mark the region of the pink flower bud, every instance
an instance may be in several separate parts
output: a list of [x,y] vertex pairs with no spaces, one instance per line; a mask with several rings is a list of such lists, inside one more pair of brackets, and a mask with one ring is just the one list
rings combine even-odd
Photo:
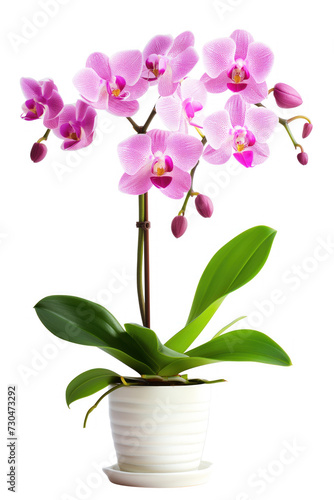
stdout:
[[276,101],[277,105],[282,108],[293,108],[298,106],[302,104],[302,99],[298,92],[295,89],[288,85],[283,83],[279,83],[275,85],[273,93]]
[[171,229],[174,236],[177,238],[181,237],[185,232],[187,228],[188,224],[187,220],[185,216],[176,216],[173,220],[171,225]]
[[298,161],[303,165],[306,165],[308,162],[308,154],[304,152],[300,152],[297,156]]
[[306,122],[304,125],[302,134],[302,138],[305,138],[309,136],[312,131],[313,127],[314,126],[310,123]]
[[42,161],[45,157],[47,153],[47,149],[46,145],[42,143],[38,142],[34,143],[31,150],[30,155],[31,160],[35,163]]
[[198,212],[202,217],[207,218],[211,217],[213,212],[213,204],[210,198],[207,196],[200,194],[196,196],[195,203],[196,208]]

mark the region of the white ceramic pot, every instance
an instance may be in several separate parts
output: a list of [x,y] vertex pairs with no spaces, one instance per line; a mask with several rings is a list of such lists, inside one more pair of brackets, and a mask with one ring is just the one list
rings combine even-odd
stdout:
[[211,387],[206,384],[199,385],[169,386],[135,386],[123,387],[109,394],[109,411],[113,438],[117,456],[119,469],[128,472],[182,472],[195,470],[199,467],[204,446],[208,422]]

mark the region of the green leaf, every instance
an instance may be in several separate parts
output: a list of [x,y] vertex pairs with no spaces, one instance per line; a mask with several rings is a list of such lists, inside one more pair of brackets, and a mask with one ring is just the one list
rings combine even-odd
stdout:
[[283,366],[287,366],[291,365],[291,360],[287,354],[278,344],[265,334],[254,330],[243,329],[226,333],[199,346],[185,353],[191,357],[201,357],[223,361],[251,361]]
[[265,363],[274,365],[287,366],[291,365],[291,361],[288,355],[279,345],[266,335],[260,332],[252,330],[238,330],[226,333],[198,347],[186,352],[188,358],[177,360],[164,367],[158,374],[162,376],[172,376],[193,368],[204,365],[224,361],[249,361]]
[[246,318],[246,316],[241,316],[239,317],[224,327],[212,337],[212,339],[216,338],[226,331],[227,330],[232,326],[241,320]]
[[36,313],[41,321],[48,330],[56,336],[64,340],[78,344],[98,347],[130,367],[139,373],[153,374],[154,370],[146,362],[148,359],[146,352],[133,342],[132,338],[121,326],[111,313],[98,304],[81,298],[70,296],[60,295],[58,296],[50,296],[43,299],[35,306]]
[[154,331],[138,324],[129,323],[124,325],[125,330],[131,337],[134,343],[141,349],[145,351],[149,365],[156,373],[166,365],[172,362],[173,360],[178,359],[186,358],[186,355],[170,349],[162,344]]
[[185,327],[166,342],[165,346],[183,353],[194,341],[210,320],[228,294],[239,288],[254,278],[264,265],[268,257],[276,231],[266,226],[257,226],[242,233],[223,246],[213,257],[204,271],[198,285],[188,319]]
[[66,400],[68,407],[72,402],[91,395],[99,391],[109,385],[120,382],[120,376],[116,373],[110,370],[104,369],[92,369],[82,373],[73,379],[69,384],[66,390]]

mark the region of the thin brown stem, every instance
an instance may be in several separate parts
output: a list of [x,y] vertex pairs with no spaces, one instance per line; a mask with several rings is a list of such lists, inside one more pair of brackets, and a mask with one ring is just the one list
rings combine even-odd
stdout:
[[[145,322],[144,326],[150,329],[150,267],[149,244],[149,229],[147,228],[144,233],[144,262],[145,284]],[[148,213],[148,193],[145,193],[144,198],[144,217],[145,221],[148,221],[149,214]]]
[[137,125],[135,121],[130,117],[126,117],[127,119],[131,124],[136,132],[139,133],[139,131],[141,128],[141,127]]
[[[150,224],[148,218],[148,192],[139,196],[139,223],[138,228],[139,232],[138,237],[137,264],[137,292],[140,310],[143,326],[150,328],[150,274],[149,251],[149,232]],[[155,105],[143,126],[139,126],[131,117],[126,117],[138,134],[146,134],[147,130],[156,114]],[[144,268],[145,298],[143,291],[143,266]],[[143,252],[144,254],[144,267],[143,264]]]

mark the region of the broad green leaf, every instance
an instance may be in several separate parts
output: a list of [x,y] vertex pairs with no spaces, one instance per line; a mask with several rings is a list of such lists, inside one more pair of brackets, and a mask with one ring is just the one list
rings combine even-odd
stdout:
[[291,366],[291,360],[287,354],[278,344],[265,334],[254,330],[244,329],[226,333],[199,346],[185,353],[191,357],[202,357],[224,361],[252,361],[284,366]]
[[121,326],[111,313],[98,304],[81,298],[70,296],[60,295],[62,296],[50,296],[43,299],[35,306],[36,313],[41,321],[48,330],[56,336],[67,341],[83,345],[96,346],[132,368],[139,373],[154,374],[154,370],[145,362],[149,361],[149,357],[145,351],[138,344],[134,343],[132,338]]
[[145,351],[148,359],[149,365],[157,373],[166,365],[176,359],[186,358],[186,355],[172,350],[162,344],[156,334],[152,330],[137,324],[128,323],[124,325],[125,330],[131,337],[134,343],[139,346],[139,348]]
[[120,382],[120,376],[116,373],[107,369],[92,369],[82,373],[73,379],[69,384],[66,390],[66,400],[68,407],[72,402],[91,395],[97,392],[111,384],[118,383]]
[[288,355],[279,345],[266,335],[260,332],[252,330],[238,330],[226,333],[198,347],[186,352],[188,358],[177,360],[164,367],[158,374],[162,376],[172,376],[193,368],[204,365],[224,361],[251,361],[283,366],[287,366],[291,365],[291,361]]
[[165,346],[176,350],[180,352],[185,352],[198,336],[209,322],[223,301],[225,297],[222,297],[215,301],[196,318],[192,322],[188,324],[181,330],[165,343]]
[[216,338],[226,331],[227,330],[232,326],[243,319],[247,318],[245,317],[247,316],[241,316],[239,317],[224,327],[212,337],[212,339]]
[[242,233],[223,246],[213,257],[204,271],[198,284],[189,316],[185,327],[166,342],[166,346],[176,351],[183,352],[191,345],[210,320],[227,295],[253,279],[262,268],[268,257],[276,231],[266,226],[257,226]]

